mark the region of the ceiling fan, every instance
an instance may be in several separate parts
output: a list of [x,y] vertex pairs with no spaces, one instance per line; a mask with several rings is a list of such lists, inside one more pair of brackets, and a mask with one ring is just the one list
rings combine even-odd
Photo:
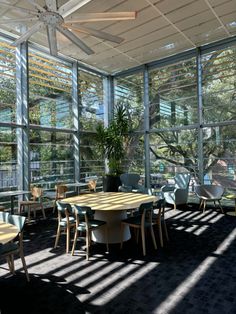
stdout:
[[89,47],[78,37],[74,34],[80,34],[82,33],[120,44],[124,39],[118,36],[115,36],[106,32],[97,30],[86,26],[80,25],[81,23],[103,21],[126,20],[131,20],[136,18],[136,12],[116,12],[94,13],[90,13],[76,14],[76,19],[69,18],[70,15],[93,0],[70,0],[58,8],[57,0],[45,0],[45,6],[43,7],[35,2],[34,0],[25,0],[33,6],[33,9],[24,8],[4,2],[0,1],[0,5],[28,14],[27,16],[15,19],[0,19],[0,24],[6,24],[28,22],[35,21],[35,24],[31,27],[15,41],[12,44],[16,46],[29,39],[31,35],[42,29],[46,26],[47,33],[50,52],[51,55],[56,56],[58,55],[58,51],[56,34],[57,30],[87,54],[89,55],[95,52]]

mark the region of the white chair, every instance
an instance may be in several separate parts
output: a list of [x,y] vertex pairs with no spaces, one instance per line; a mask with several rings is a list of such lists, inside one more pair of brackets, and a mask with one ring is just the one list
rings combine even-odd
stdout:
[[224,188],[220,185],[197,185],[199,186],[195,186],[195,192],[199,199],[200,199],[200,203],[199,208],[200,210],[203,206],[203,213],[204,213],[207,201],[208,202],[214,202],[215,208],[216,206],[216,201],[217,201],[220,207],[222,213],[224,214],[223,208],[222,207],[220,201],[222,197],[224,192]]
[[175,182],[174,184],[170,184],[164,185],[161,189],[161,191],[167,203],[174,205],[174,209],[176,209],[177,205],[187,204],[188,198],[188,194],[190,178],[190,174],[188,173],[178,173],[180,174],[176,174],[175,179],[174,177]]

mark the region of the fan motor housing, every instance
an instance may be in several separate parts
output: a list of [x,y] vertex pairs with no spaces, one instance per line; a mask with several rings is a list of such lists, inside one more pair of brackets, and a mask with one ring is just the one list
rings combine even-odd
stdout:
[[39,20],[43,22],[47,25],[51,25],[53,26],[57,25],[61,25],[64,21],[63,17],[59,14],[55,12],[46,11],[46,12],[41,13],[39,16]]

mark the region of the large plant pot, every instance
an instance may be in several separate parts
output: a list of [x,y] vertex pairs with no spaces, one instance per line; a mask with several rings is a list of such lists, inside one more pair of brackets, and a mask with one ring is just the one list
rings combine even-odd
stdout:
[[118,192],[118,188],[121,184],[120,177],[118,176],[114,176],[108,175],[103,177],[103,191],[106,192]]

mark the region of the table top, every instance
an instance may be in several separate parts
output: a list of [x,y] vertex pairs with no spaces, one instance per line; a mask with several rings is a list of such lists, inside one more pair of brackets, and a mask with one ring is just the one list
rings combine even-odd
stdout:
[[3,244],[4,244],[11,241],[12,240],[16,237],[19,231],[18,231],[17,227],[11,224],[0,221],[0,243]]
[[19,195],[27,194],[31,193],[30,191],[18,190],[14,191],[6,191],[0,192],[0,197],[16,196]]
[[144,194],[138,193],[114,192],[100,192],[96,193],[90,193],[71,197],[63,199],[62,202],[69,203],[73,205],[75,204],[83,206],[89,206],[93,210],[111,211],[112,210],[126,210],[135,208],[139,207],[141,203],[145,203],[158,200],[158,197],[151,195]]

